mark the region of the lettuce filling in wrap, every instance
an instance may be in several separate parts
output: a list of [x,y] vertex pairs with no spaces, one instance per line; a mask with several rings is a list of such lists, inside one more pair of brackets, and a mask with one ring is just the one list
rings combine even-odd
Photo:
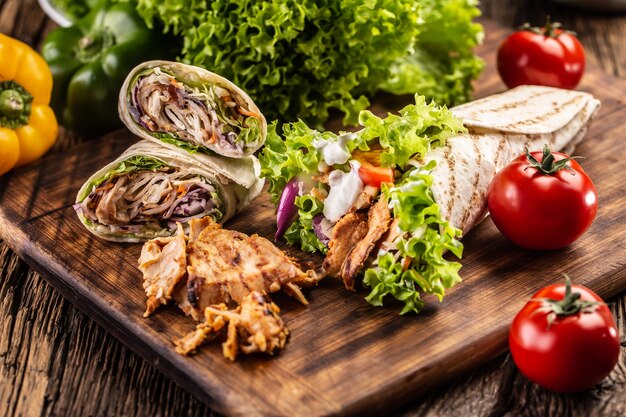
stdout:
[[271,199],[278,204],[276,238],[284,237],[290,245],[299,245],[304,251],[325,253],[323,268],[328,275],[342,279],[347,289],[354,290],[357,276],[363,276],[362,285],[370,290],[365,300],[379,307],[389,295],[404,304],[401,313],[419,312],[424,304],[421,295],[430,294],[442,300],[446,290],[462,280],[459,275],[460,264],[449,258],[461,258],[464,249],[459,239],[485,217],[487,191],[493,176],[509,162],[524,152],[524,148],[541,149],[546,143],[552,149],[570,152],[583,138],[600,103],[588,93],[537,86],[522,86],[506,92],[449,109],[426,102],[422,96],[416,96],[416,103],[382,119],[367,111],[361,112],[359,119],[362,129],[355,133],[320,132],[309,128],[302,121],[282,126],[282,136],[274,125],[270,125],[266,147],[260,156],[263,177],[269,179]]
[[[444,251],[451,250],[453,255],[461,256],[463,248],[459,240],[461,231],[451,226],[442,216],[429,188],[432,181],[430,173],[435,163],[423,166],[417,161],[432,149],[443,146],[448,138],[465,130],[460,119],[454,117],[448,109],[426,101],[423,96],[415,96],[416,103],[401,110],[399,115],[390,115],[382,119],[367,111],[361,112],[359,122],[363,129],[355,133],[319,132],[309,128],[302,122],[284,125],[281,137],[274,124],[270,125],[266,147],[260,156],[262,174],[270,183],[269,191],[274,202],[279,201],[278,223],[290,222],[283,236],[291,245],[299,245],[304,251],[325,253],[324,269],[328,275],[343,279],[346,288],[353,290],[356,276],[365,273],[363,284],[372,290],[366,300],[375,305],[380,305],[387,294],[405,303],[402,312],[419,311],[423,305],[420,294],[427,293],[442,297],[446,289],[460,281],[458,273],[461,264],[443,258]],[[290,191],[295,210],[281,210]]]
[[164,61],[150,61],[137,66],[128,76],[120,93],[119,108],[120,116],[129,129],[142,138],[157,141],[184,149],[191,153],[197,152],[214,153],[233,158],[240,158],[250,155],[263,145],[266,132],[266,122],[262,114],[247,94],[226,79],[203,69],[184,64]]

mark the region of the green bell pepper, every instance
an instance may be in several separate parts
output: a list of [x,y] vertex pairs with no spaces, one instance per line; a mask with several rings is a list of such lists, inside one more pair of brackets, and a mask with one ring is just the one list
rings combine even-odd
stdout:
[[149,30],[131,3],[115,3],[107,0],[100,3],[88,14],[72,26],[53,30],[46,39],[42,47],[42,55],[49,65],[53,75],[53,88],[51,105],[62,124],[84,136],[93,137],[122,126],[117,112],[119,91],[127,74],[139,63],[153,59],[172,59],[176,50],[171,40],[162,36],[158,30]]

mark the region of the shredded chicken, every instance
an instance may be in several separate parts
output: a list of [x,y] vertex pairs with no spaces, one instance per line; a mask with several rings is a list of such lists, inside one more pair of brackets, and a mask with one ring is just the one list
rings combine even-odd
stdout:
[[143,317],[147,317],[161,304],[166,304],[171,298],[175,287],[185,275],[187,266],[185,237],[182,225],[178,223],[177,235],[170,237],[152,239],[143,246],[139,261],[139,268],[142,272],[144,277],[143,287],[148,297],[147,308]]
[[223,316],[214,314],[215,309],[222,311],[228,310],[227,309],[225,304],[221,304],[205,309],[205,321],[202,323],[197,325],[195,330],[178,339],[173,340],[176,347],[176,352],[185,355],[192,353],[194,353],[197,348],[206,341],[215,338],[226,325],[226,321]]
[[130,111],[137,123],[149,132],[169,133],[173,138],[205,146],[216,146],[222,149],[227,149],[236,156],[243,156],[245,147],[257,147],[257,142],[247,144],[239,138],[239,133],[249,125],[247,121],[251,116],[262,122],[262,116],[250,109],[243,98],[235,91],[230,91],[215,84],[208,84],[202,88],[180,82],[173,76],[156,67],[153,73],[138,78],[132,91]]
[[96,223],[108,226],[123,228],[129,231],[151,222],[157,222],[164,227],[168,221],[185,221],[194,216],[204,216],[218,212],[218,208],[221,204],[215,187],[202,177],[189,174],[170,167],[157,170],[139,170],[121,175],[114,175],[92,191],[81,203],[80,207],[85,217]]
[[144,274],[144,287],[148,296],[147,316],[158,306],[173,298],[184,312],[199,321],[205,320],[197,326],[196,330],[175,341],[177,352],[184,354],[192,352],[204,341],[217,335],[229,321],[228,340],[224,344],[224,355],[234,361],[239,350],[248,353],[256,351],[271,353],[285,345],[289,332],[278,315],[279,309],[265,295],[283,289],[302,303],[308,304],[300,287],[314,285],[323,277],[312,270],[303,272],[297,264],[267,240],[256,235],[248,236],[239,232],[222,229],[220,225],[208,217],[189,221],[189,237],[185,237],[181,224],[175,237],[153,239],[144,245],[140,259],[140,268]]
[[329,244],[329,250],[323,263],[323,267],[327,275],[343,279],[346,289],[354,291],[355,278],[367,260],[370,254],[387,231],[392,220],[387,199],[382,197],[371,207],[367,215],[360,213],[348,213],[337,222],[333,229],[332,238]]
[[327,275],[335,277],[339,276],[343,262],[359,241],[364,238],[368,230],[366,214],[356,213],[348,213],[339,220],[334,227],[332,233],[332,237],[328,245],[329,250],[323,263],[323,267]]
[[368,215],[368,231],[364,238],[359,241],[350,252],[343,262],[341,269],[341,273],[346,289],[354,291],[354,287],[355,277],[362,268],[377,243],[388,230],[392,219],[387,200],[381,196],[377,203],[370,208]]
[[288,257],[269,241],[256,235],[248,236],[240,232],[222,229],[213,225],[204,229],[193,242],[189,243],[187,274],[188,272],[187,292],[182,294],[185,298],[177,300],[186,313],[199,320],[205,307],[221,303],[232,304],[239,304],[246,295],[252,291],[267,293],[276,292],[284,288],[301,302],[307,304],[306,300],[300,291],[299,286],[310,286],[320,281],[313,271],[304,272]]
[[205,308],[205,322],[197,326],[196,330],[175,341],[177,352],[185,355],[195,351],[204,341],[217,335],[224,327],[228,321],[227,339],[222,346],[224,356],[234,362],[239,351],[248,354],[255,352],[263,352],[271,355],[285,346],[290,332],[279,315],[280,309],[260,292],[253,291],[244,297],[240,306],[233,310],[227,310],[224,304]]
[[365,209],[371,206],[378,194],[380,190],[379,188],[374,186],[366,185],[361,193],[360,193],[355,202],[349,211],[353,212]]

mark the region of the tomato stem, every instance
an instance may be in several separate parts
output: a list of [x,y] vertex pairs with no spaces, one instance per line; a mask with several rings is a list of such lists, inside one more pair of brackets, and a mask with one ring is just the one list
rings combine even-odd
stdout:
[[520,30],[530,31],[536,34],[542,35],[546,37],[556,38],[563,33],[566,33],[575,36],[577,36],[575,32],[568,30],[564,30],[562,24],[559,22],[551,22],[551,16],[547,14],[546,19],[546,24],[542,27],[533,27],[527,22],[520,26]]
[[578,292],[572,292],[570,277],[564,274],[566,280],[565,287],[565,294],[563,300],[558,300],[547,298],[541,298],[533,299],[530,301],[541,302],[542,306],[533,312],[533,315],[537,313],[546,313],[547,327],[549,329],[556,319],[558,317],[565,317],[581,313],[585,314],[594,312],[597,306],[605,303],[594,301],[586,301],[580,300],[581,294]]
[[530,165],[524,169],[533,168],[535,169],[544,175],[553,175],[563,169],[567,170],[573,175],[575,175],[575,171],[567,163],[568,161],[578,159],[583,159],[583,157],[576,156],[572,157],[567,157],[555,162],[555,156],[551,152],[549,147],[546,143],[543,148],[543,156],[541,164],[536,158],[533,157],[527,147],[525,147],[525,153]]

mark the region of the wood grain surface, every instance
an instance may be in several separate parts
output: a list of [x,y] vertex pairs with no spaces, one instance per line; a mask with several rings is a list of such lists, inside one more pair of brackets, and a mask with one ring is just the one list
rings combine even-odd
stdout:
[[[207,415],[210,411],[117,342],[63,300],[3,244],[0,251],[2,281],[0,285],[0,366],[0,405],[0,410],[10,415]],[[469,376],[462,377],[453,384],[416,401],[402,413],[408,415],[544,415],[548,414],[607,415],[624,415],[624,366],[623,361],[604,383],[588,394],[577,396],[558,396],[537,388],[518,375],[510,361],[501,358]],[[30,3],[17,1],[0,3],[0,28],[36,45],[48,24]],[[622,330],[625,326],[623,295],[612,305]],[[611,92],[610,80],[599,77],[586,80],[586,89],[608,83],[607,92]],[[20,11],[29,22],[7,28],[7,10],[13,14],[13,22],[20,22]],[[482,92],[491,92],[501,88],[497,82],[482,84]],[[334,293],[335,288],[325,287],[313,292],[313,304],[323,305],[315,294],[319,291]],[[64,238],[63,231],[42,229],[36,232]],[[597,134],[619,136],[620,132],[605,126]],[[60,146],[69,146],[75,139],[64,135]],[[624,224],[623,213],[614,219],[617,228]],[[411,390],[402,397],[406,400],[415,396],[420,390]],[[608,102],[620,106],[617,88],[613,88],[615,100]],[[613,122],[620,120],[620,112],[608,114]],[[624,232],[614,229],[615,239],[623,239]],[[459,356],[459,362],[472,353],[470,349]],[[520,267],[529,260],[522,256],[518,261]],[[540,275],[539,265],[533,264],[532,271]],[[616,186],[614,191],[623,197],[623,189]],[[623,250],[623,240],[612,244]],[[69,269],[82,266],[68,263],[65,267]],[[30,25],[33,21],[40,22],[37,30]],[[464,366],[451,360],[449,366]],[[606,23],[606,29],[610,32],[614,25]],[[280,299],[288,308],[290,300]],[[443,311],[441,306],[431,317]],[[491,226],[486,226],[485,233],[490,233]],[[603,248],[587,248],[592,252]],[[387,320],[393,324],[395,316]],[[56,173],[51,165],[52,176]],[[59,212],[54,216],[64,216]],[[605,288],[609,292],[615,289]]]

